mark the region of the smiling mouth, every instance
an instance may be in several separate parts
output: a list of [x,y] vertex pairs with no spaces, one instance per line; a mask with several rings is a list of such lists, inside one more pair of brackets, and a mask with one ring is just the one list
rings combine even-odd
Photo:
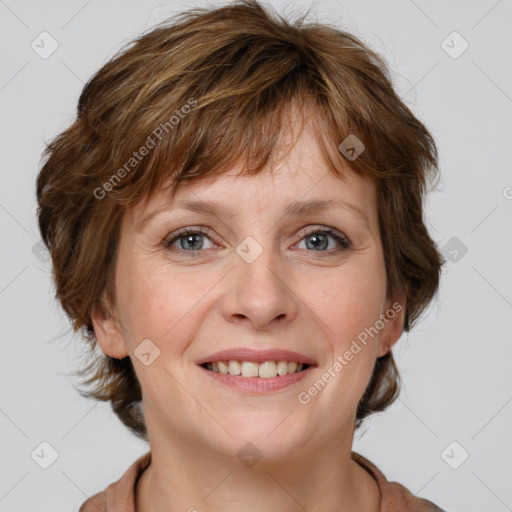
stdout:
[[208,370],[217,373],[226,374],[243,378],[259,377],[265,379],[291,374],[300,373],[312,365],[293,362],[283,360],[279,361],[266,361],[261,363],[248,361],[242,361],[231,360],[227,361],[207,362],[199,365]]

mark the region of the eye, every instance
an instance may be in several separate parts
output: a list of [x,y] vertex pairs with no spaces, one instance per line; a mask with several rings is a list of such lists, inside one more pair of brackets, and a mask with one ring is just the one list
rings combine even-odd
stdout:
[[[186,227],[169,235],[163,244],[165,248],[183,253],[188,257],[196,257],[201,250],[211,248],[215,245],[209,237],[213,237],[211,230],[206,227]],[[301,233],[302,238],[299,243],[306,242],[306,246],[305,250],[314,252],[327,253],[326,255],[332,255],[351,248],[351,242],[342,234],[330,228],[314,227],[305,233]],[[209,247],[205,246],[204,240],[208,240],[212,245]],[[326,250],[331,245],[337,245],[334,249]],[[330,240],[334,240],[334,244],[330,244]]]
[[[206,235],[210,233],[210,229],[203,227],[189,227],[181,229],[177,232],[171,234],[164,242],[164,246],[169,249],[173,248],[175,250],[181,251],[185,253],[192,253],[186,255],[193,257],[195,253],[205,248],[204,245],[204,239],[210,240]],[[177,242],[178,247],[174,247]]]
[[[306,242],[306,250],[310,250],[317,252],[338,253],[351,247],[351,243],[346,237],[334,230],[329,228],[316,228],[304,234],[301,240]],[[338,244],[338,248],[334,248],[333,250],[325,250],[330,246],[329,239],[333,240]]]

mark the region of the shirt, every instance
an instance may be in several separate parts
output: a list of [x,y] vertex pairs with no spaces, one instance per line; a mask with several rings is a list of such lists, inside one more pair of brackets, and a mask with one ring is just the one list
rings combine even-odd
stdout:
[[[144,470],[150,465],[152,452],[148,452],[133,463],[119,480],[111,484],[103,491],[91,497],[80,507],[79,512],[135,512],[135,489],[138,479]],[[353,451],[351,457],[366,470],[375,479],[381,494],[381,505],[380,512],[446,512],[430,501],[415,496],[402,485],[396,482],[389,482],[380,470],[371,461]]]

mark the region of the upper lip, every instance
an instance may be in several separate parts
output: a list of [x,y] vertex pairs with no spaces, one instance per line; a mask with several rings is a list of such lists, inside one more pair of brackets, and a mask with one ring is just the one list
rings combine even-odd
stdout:
[[316,365],[315,360],[303,354],[283,349],[257,350],[247,348],[239,347],[232,349],[228,349],[208,355],[197,360],[195,364],[203,364],[209,362],[228,361],[230,360],[256,362],[261,363],[267,361],[283,361],[293,362],[311,365]]

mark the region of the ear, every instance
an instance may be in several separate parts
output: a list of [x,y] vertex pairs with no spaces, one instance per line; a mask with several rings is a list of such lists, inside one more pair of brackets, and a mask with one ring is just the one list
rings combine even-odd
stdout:
[[401,300],[387,300],[383,314],[381,317],[384,324],[383,331],[379,339],[379,348],[378,357],[382,357],[391,350],[402,334],[405,321],[406,305],[405,297]]
[[99,305],[95,305],[91,314],[91,319],[98,344],[103,352],[107,355],[113,358],[120,359],[128,356],[128,352],[126,348],[125,341],[119,323],[111,312],[110,306],[103,295]]

